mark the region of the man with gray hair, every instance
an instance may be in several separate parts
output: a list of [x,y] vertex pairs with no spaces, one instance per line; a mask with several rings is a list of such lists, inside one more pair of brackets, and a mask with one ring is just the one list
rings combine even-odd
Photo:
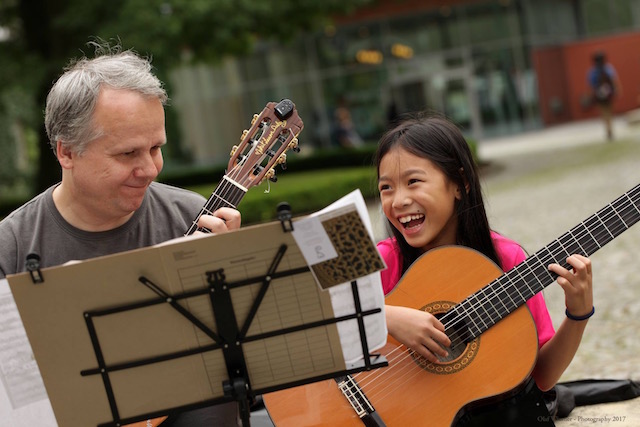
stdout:
[[[8,275],[26,271],[25,261],[28,254],[38,254],[41,267],[57,266],[73,260],[82,260],[153,245],[184,235],[207,201],[201,195],[154,181],[163,167],[162,148],[166,143],[164,106],[168,98],[161,82],[152,72],[151,62],[133,52],[94,43],[97,55],[92,59],[83,58],[71,64],[53,86],[47,98],[45,114],[45,125],[51,146],[61,167],[62,177],[60,181],[8,215],[0,224],[0,280]],[[164,424],[174,426],[237,426],[237,403],[230,403],[185,413],[169,418]],[[197,224],[202,230],[220,233],[239,228],[241,220],[238,210],[224,207],[209,215],[200,216]]]

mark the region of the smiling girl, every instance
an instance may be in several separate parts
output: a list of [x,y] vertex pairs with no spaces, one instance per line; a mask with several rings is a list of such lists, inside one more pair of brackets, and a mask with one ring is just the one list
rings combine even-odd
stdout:
[[[459,129],[444,117],[432,116],[407,119],[386,133],[381,140],[375,157],[381,205],[393,235],[377,245],[388,267],[381,275],[385,294],[392,292],[410,266],[422,255],[433,249],[445,246],[460,245],[476,250],[487,257],[506,272],[527,258],[519,244],[491,230],[485,210],[477,168],[468,145]],[[539,351],[528,385],[516,396],[478,411],[474,416],[464,418],[465,425],[542,425],[554,425],[541,398],[541,391],[552,388],[570,363],[580,343],[587,319],[593,312],[591,260],[580,255],[571,255],[566,262],[573,268],[569,271],[557,264],[548,265],[549,270],[558,275],[557,282],[564,290],[567,316],[555,332],[542,293],[526,301],[537,330]],[[451,341],[437,317],[423,310],[399,306],[387,305],[385,309],[388,329],[391,336],[430,362],[437,363],[439,359],[447,356]]]

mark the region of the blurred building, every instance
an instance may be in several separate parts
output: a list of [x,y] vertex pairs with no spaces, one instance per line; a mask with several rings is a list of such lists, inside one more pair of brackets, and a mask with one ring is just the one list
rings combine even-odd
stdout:
[[640,82],[640,0],[449,0],[381,0],[349,17],[337,17],[335,26],[326,27],[324,32],[296,37],[286,46],[260,42],[249,57],[229,59],[219,66],[182,69],[175,72],[173,102],[179,110],[185,143],[195,159],[209,162],[227,160],[213,157],[227,151],[249,124],[249,119],[269,101],[290,98],[295,102],[305,125],[301,145],[328,146],[332,144],[333,112],[339,103],[348,107],[359,136],[368,141],[375,141],[387,127],[390,116],[413,111],[436,110],[444,113],[460,125],[467,135],[479,139],[509,134],[598,115],[584,101],[588,91],[586,73],[594,50],[603,50],[617,70],[623,85],[621,97],[615,103],[615,113],[621,113],[638,107]]

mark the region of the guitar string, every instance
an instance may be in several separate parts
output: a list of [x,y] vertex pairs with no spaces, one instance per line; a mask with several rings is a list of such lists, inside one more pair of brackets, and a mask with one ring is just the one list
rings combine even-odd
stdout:
[[[411,357],[415,352],[401,344],[385,355],[388,361],[390,366],[396,365]],[[364,372],[358,373],[358,379],[363,385],[363,387],[368,385],[377,381],[382,377],[390,375],[395,375],[397,372],[397,368],[394,370],[375,370],[368,372]],[[408,364],[405,364],[403,368],[399,369],[401,374],[403,369],[413,370],[418,366],[412,362]]]
[[[592,253],[601,247],[597,241],[604,241],[608,243],[613,237],[612,230],[616,236],[630,227],[623,218],[634,220],[631,214],[635,215],[640,212],[631,194],[640,187],[636,187],[616,200],[545,247],[526,259],[520,264],[498,278],[456,306],[462,306],[466,303],[471,304],[473,299],[477,300],[472,306],[478,307],[478,302],[488,317],[491,318],[490,313],[485,309],[487,300],[501,318],[511,313],[504,304],[506,300],[501,298],[498,294],[505,294],[515,306],[522,305],[526,300],[515,285],[507,288],[500,282],[506,279],[513,281],[508,277],[514,273],[520,274],[520,267],[527,267],[541,285],[539,273],[549,276],[553,282],[555,279],[544,265],[557,259],[562,255],[570,255],[562,244],[561,239],[580,227],[584,226],[584,231],[579,232],[576,236],[572,236],[580,247],[580,240],[590,235],[593,241],[584,241],[583,244],[589,249],[586,253]],[[455,307],[439,319],[444,323],[450,320],[460,320],[456,316],[457,311]],[[585,224],[590,220],[599,220],[600,230],[589,231]],[[496,298],[505,308],[506,312],[499,312],[491,302],[491,298]],[[469,332],[455,341],[458,346],[465,342],[474,335]],[[613,204],[622,202],[625,198],[629,200],[622,209],[616,209]],[[532,269],[530,263],[537,260],[543,269],[537,266],[537,270]],[[543,286],[535,292],[529,287],[532,296],[547,286]],[[556,251],[549,248],[557,243],[559,247]],[[480,309],[474,308],[471,313],[478,315]],[[611,224],[606,224],[616,217],[620,220]],[[481,332],[479,325],[474,325],[480,334]],[[516,305],[514,299],[522,302]],[[485,330],[492,325],[484,325]],[[481,322],[482,316],[476,316]],[[549,255],[541,256],[546,251]],[[634,196],[637,200],[640,197]]]
[[[238,203],[242,198],[243,190],[228,180],[223,178],[223,182],[219,189],[225,191],[229,188],[238,189],[236,196],[237,200],[229,201],[219,196],[214,192],[209,199],[192,224],[187,234],[191,234],[197,230],[207,233],[212,231],[205,228],[198,227],[197,223],[201,216],[207,213],[211,214],[217,210],[223,203],[236,209]],[[257,141],[264,131],[264,127],[268,127],[268,120],[263,120],[262,133],[255,133],[252,137],[252,141],[251,148],[248,153],[238,164],[234,166],[232,172],[224,176],[237,182],[240,175],[240,171],[238,167],[243,165],[255,150],[257,146]],[[294,133],[291,127],[279,131],[280,132],[274,140],[278,140],[279,137],[287,132],[287,136],[284,141],[280,141],[281,143],[278,150],[284,145],[288,146],[292,139],[298,137]],[[216,205],[213,197],[218,197],[219,201]],[[260,160],[264,159],[264,155],[262,155]]]
[[[356,374],[360,383],[364,384],[368,384],[372,378],[373,382],[390,370],[382,369],[384,370],[374,370],[366,372],[361,372]],[[384,356],[387,358],[389,366],[393,365],[403,359],[405,355],[402,346],[398,346]]]
[[375,406],[375,401],[381,401],[398,390],[404,387],[408,379],[412,378],[424,370],[412,359],[413,350],[401,346],[397,348],[399,354],[390,361],[390,366],[394,366],[394,370],[388,369],[386,370],[378,369],[373,377],[369,376],[367,381],[361,381],[362,388],[366,393],[370,401],[374,402],[373,406]]
[[[491,308],[487,305],[487,301],[490,303],[494,310],[501,318],[510,313],[505,305],[505,312],[502,312],[491,303],[491,298],[499,300],[501,304],[508,303],[507,299],[501,299],[500,294],[506,295],[516,307],[519,305],[514,302],[514,298],[522,303],[527,300],[520,292],[517,287],[511,286],[505,288],[504,283],[505,279],[509,285],[510,276],[514,276],[513,272],[509,272],[478,292],[459,305],[464,309],[465,304],[469,304],[474,309],[470,311],[466,310],[469,315],[475,315],[477,320],[481,321],[486,324],[479,326],[476,322],[474,325],[480,334],[483,327],[485,330],[490,326],[483,321],[483,317],[491,319]],[[533,260],[539,259],[541,265],[550,258],[548,255],[543,255],[545,250],[552,256],[551,260],[559,258],[556,254],[568,255],[568,252],[559,240],[560,247],[555,252],[548,247],[540,251],[531,258]],[[540,271],[531,269],[531,260],[523,265],[529,268],[536,279],[540,281],[539,273],[544,275],[549,274],[550,280],[556,280],[550,274],[547,269]],[[474,334],[469,330],[459,341],[465,341]],[[460,310],[454,309],[450,314],[454,315]],[[520,269],[514,271],[519,275],[521,280]],[[597,247],[592,245],[589,249],[594,249]],[[529,288],[531,295],[535,293]]]
[[[257,136],[257,132],[250,136],[251,143],[251,147],[247,155],[243,156],[240,160],[225,177],[229,178],[228,180],[223,177],[223,181],[220,186],[220,190],[223,194],[231,189],[238,188],[235,184],[233,184],[230,180],[236,181],[240,175],[240,170],[244,165],[247,160],[254,151],[257,145],[255,138]],[[207,212],[211,213],[221,207],[222,203],[219,200],[217,205],[213,197],[218,195],[214,191],[206,203],[204,208],[199,213],[193,222],[190,231],[195,225],[195,229],[191,232],[200,231],[207,233],[211,233],[211,231],[197,226],[197,223],[201,217],[203,215]],[[238,203],[232,203],[222,198],[218,198],[230,206],[234,206]],[[264,118],[261,122],[266,126],[267,122]]]
[[[385,381],[385,377],[389,376],[391,370],[387,369],[377,369],[372,371],[353,374],[353,376],[358,382],[356,386],[359,394],[364,399],[370,402],[374,399],[377,399],[377,392],[380,386],[388,388],[393,381],[397,381],[399,377],[398,375],[402,373],[403,366],[398,368],[401,359],[403,355],[400,348],[397,348],[386,355],[389,366],[394,366],[393,373],[389,381]],[[392,353],[399,351],[401,353],[392,358]]]
[[[638,196],[632,195],[633,192],[638,192],[638,186],[593,215],[589,218],[575,227],[567,233],[541,250],[534,254],[535,258],[547,259],[549,257],[540,257],[536,255],[546,250],[551,255],[551,259],[556,259],[562,254],[569,254],[560,241],[562,237],[568,234],[572,234],[571,231],[583,226],[584,230],[573,236],[577,241],[578,245],[581,246],[579,240],[590,235],[594,242],[582,242],[588,249],[588,251],[595,251],[602,246],[597,242],[606,240],[604,245],[614,238],[613,232],[617,236],[634,224],[626,224],[632,214],[640,213],[640,209],[635,205],[639,202],[633,199]],[[363,373],[357,374],[358,381],[363,388],[369,388],[368,393],[370,397],[376,395],[378,398],[381,391],[376,389],[378,385],[377,382],[381,381],[386,374],[391,374],[391,370],[375,370],[362,375]],[[412,349],[398,347],[387,355],[390,366],[408,358],[412,358],[415,353]],[[393,371],[393,375],[398,379],[402,380],[412,369],[405,368],[413,366],[418,373],[423,370],[418,367],[417,363],[410,363],[398,371],[398,369]],[[590,231],[586,224],[589,220],[595,220],[600,223],[599,228]],[[622,199],[628,199],[630,203],[626,203],[623,208],[617,208],[613,205],[624,200]],[[386,387],[382,389],[390,393],[394,391],[398,387],[389,387],[389,381],[385,381]],[[557,241],[561,245],[555,254],[549,248]],[[613,225],[606,223],[617,216],[621,222],[616,221]],[[394,356],[389,359],[389,356],[398,351],[402,352],[400,356]],[[541,281],[534,271],[531,271],[539,282]],[[457,346],[466,341],[458,339]],[[499,282],[504,275],[492,282]],[[444,316],[450,317],[451,311]],[[509,295],[508,292],[503,287],[503,291]],[[517,271],[518,275],[523,279],[522,275]],[[634,222],[638,220],[631,217]],[[506,310],[504,303],[500,300]],[[378,376],[378,371],[382,372]],[[404,383],[400,380],[399,384]],[[488,288],[482,288],[483,291]],[[404,368],[405,372],[401,372]]]
[[[584,242],[585,248],[587,243],[592,245],[588,249],[597,249],[596,246],[599,246],[598,241],[598,237],[602,238],[605,231],[612,236],[610,231],[612,231],[618,234],[622,231],[626,230],[628,228],[628,224],[626,224],[620,215],[620,213],[629,220],[629,211],[637,210],[635,207],[631,208],[628,206],[626,206],[625,209],[614,212],[608,215],[605,215],[603,219],[607,222],[612,218],[616,216],[623,221],[623,223],[617,222],[612,226],[607,227],[607,225],[603,225],[605,230],[595,231],[594,232],[596,235],[593,242]],[[544,260],[548,259],[547,255],[542,256],[545,250],[553,256],[553,252],[547,247],[547,248],[540,251],[537,255],[541,255],[536,258],[540,258]],[[561,246],[557,249],[559,253],[568,255],[569,251],[563,247],[560,238],[557,243]],[[476,296],[477,301],[482,295],[487,293],[487,290],[493,290],[489,288],[485,289]],[[584,229],[587,231],[577,235],[579,238],[583,238],[588,233],[588,229]],[[515,295],[513,292],[510,294],[504,291],[504,287],[500,290],[506,293],[511,299],[511,295]],[[530,261],[525,265],[530,268]],[[565,236],[572,233],[568,232]],[[546,273],[548,270],[545,269],[544,272]],[[519,270],[515,271],[519,274]],[[494,297],[495,295],[495,289],[494,291]],[[500,279],[504,279],[504,277]],[[510,277],[506,277],[507,279]]]
[[[390,351],[384,355],[389,365],[392,365],[398,358],[403,356],[401,346],[397,346]],[[372,370],[370,371],[365,371],[357,373],[358,377],[361,381],[366,382],[372,377],[377,377],[380,370]],[[386,369],[381,371],[387,371]],[[401,354],[394,354],[399,353]]]
[[[225,200],[221,198],[214,199],[217,195],[215,190],[200,211],[195,220],[194,220],[190,229],[191,233],[190,234],[196,231],[200,231],[206,233],[210,233],[211,231],[205,228],[199,227],[197,224],[199,220],[202,216],[208,212],[210,213],[220,207],[215,205],[218,203],[222,203],[218,200]],[[220,192],[225,193],[229,189],[231,185],[227,180],[223,178],[223,181],[220,186],[219,189]]]

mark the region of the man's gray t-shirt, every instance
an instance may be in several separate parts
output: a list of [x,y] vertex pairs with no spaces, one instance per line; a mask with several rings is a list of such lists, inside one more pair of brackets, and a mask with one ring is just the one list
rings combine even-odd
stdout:
[[54,187],[50,188],[23,205],[0,222],[0,277],[26,271],[25,264],[26,256],[31,253],[39,254],[41,267],[57,266],[72,260],[81,260],[130,250],[157,244],[184,235],[206,201],[201,195],[182,189],[154,182],[148,189],[142,204],[127,223],[115,229],[102,232],[89,232],[78,229],[65,221],[55,206],[52,195]]
[[[115,229],[102,232],[87,232],[74,227],[65,220],[55,206],[52,195],[55,186],[51,187],[11,213],[0,222],[0,278],[26,271],[25,262],[28,254],[35,253],[40,257],[40,268],[58,266],[72,260],[83,260],[154,245],[184,235],[200,212],[206,201],[205,197],[193,192],[155,182],[148,188],[141,206],[125,224]],[[231,403],[187,412],[171,417],[164,423],[172,427],[193,426],[237,426],[237,404]]]

